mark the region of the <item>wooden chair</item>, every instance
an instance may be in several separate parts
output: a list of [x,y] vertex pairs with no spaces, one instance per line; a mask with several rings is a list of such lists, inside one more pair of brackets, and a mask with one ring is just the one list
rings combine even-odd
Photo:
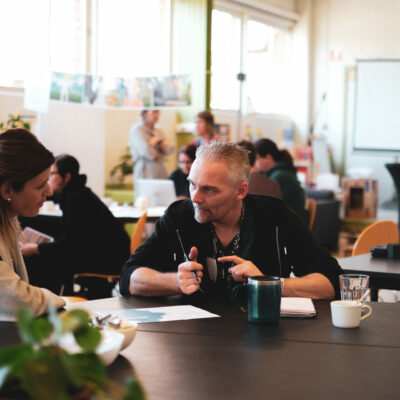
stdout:
[[101,298],[111,297],[112,290],[115,285],[119,281],[120,275],[93,273],[85,272],[83,273],[78,273],[73,276],[73,290],[77,295],[81,295],[86,297],[91,300]]
[[308,226],[310,230],[312,230],[315,218],[317,205],[316,200],[312,198],[307,198],[305,207],[307,211],[308,215]]
[[363,254],[368,254],[371,247],[379,245],[384,245],[392,243],[399,243],[399,232],[397,224],[392,221],[386,220],[382,220],[374,223],[363,230],[358,238],[355,243],[352,252],[352,256]]
[[88,301],[87,299],[82,297],[76,296],[64,296],[67,300],[68,302],[72,303],[79,302]]
[[142,242],[143,232],[146,224],[147,216],[147,212],[144,212],[137,222],[131,237],[130,247],[130,251],[132,255],[141,244]]

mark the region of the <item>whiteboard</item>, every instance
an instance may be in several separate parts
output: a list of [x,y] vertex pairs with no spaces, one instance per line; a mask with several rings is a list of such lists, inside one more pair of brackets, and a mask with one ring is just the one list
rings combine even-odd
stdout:
[[353,140],[353,150],[389,151],[400,151],[400,60],[357,60],[357,72]]

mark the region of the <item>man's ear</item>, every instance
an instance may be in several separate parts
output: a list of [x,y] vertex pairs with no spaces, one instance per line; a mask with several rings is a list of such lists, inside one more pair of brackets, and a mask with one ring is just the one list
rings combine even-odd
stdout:
[[243,182],[239,184],[237,190],[238,190],[236,198],[238,200],[243,200],[246,196],[248,193],[248,183],[245,181],[243,181]]
[[10,183],[11,182],[4,181],[0,186],[0,194],[2,198],[6,201],[11,197],[12,187]]

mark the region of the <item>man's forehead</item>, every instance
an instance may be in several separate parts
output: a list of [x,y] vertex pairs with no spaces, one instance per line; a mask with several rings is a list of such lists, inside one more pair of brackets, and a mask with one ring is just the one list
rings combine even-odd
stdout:
[[226,163],[223,161],[215,161],[201,160],[196,159],[191,169],[189,176],[190,180],[205,180],[209,182],[208,184],[212,181],[226,180],[228,173],[228,169]]

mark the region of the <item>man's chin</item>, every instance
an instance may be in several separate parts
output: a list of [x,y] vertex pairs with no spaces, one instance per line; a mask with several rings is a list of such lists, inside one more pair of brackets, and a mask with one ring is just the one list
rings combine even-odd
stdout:
[[197,212],[195,212],[195,216],[194,214],[195,220],[199,223],[204,224],[210,222],[209,216],[204,214],[200,214]]

